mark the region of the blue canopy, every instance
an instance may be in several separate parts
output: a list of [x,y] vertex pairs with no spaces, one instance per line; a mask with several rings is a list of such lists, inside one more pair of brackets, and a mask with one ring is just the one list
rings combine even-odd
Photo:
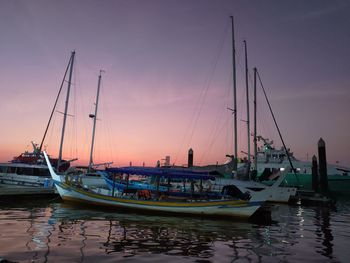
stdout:
[[128,174],[148,176],[159,176],[169,178],[181,178],[196,179],[211,180],[215,180],[215,177],[210,175],[209,174],[208,172],[200,171],[195,171],[184,168],[185,169],[178,168],[146,167],[122,167],[120,168],[109,168],[105,169],[109,172],[116,173]]

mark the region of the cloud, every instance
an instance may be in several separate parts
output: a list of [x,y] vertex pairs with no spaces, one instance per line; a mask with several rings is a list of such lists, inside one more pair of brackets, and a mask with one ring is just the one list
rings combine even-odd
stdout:
[[307,20],[318,19],[327,15],[330,15],[350,6],[350,2],[346,0],[339,0],[337,1],[330,1],[331,4],[320,7],[313,7],[309,9],[304,11],[304,12],[294,16],[288,18],[288,20],[294,21]]

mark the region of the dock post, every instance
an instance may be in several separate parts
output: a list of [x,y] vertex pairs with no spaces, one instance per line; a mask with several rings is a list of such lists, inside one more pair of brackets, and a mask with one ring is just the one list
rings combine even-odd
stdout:
[[319,163],[320,183],[320,190],[322,194],[326,194],[328,191],[328,185],[327,170],[326,151],[325,143],[323,139],[321,137],[320,140],[318,142],[318,151]]
[[188,167],[193,167],[193,151],[191,147],[188,152]]
[[318,192],[319,179],[318,178],[318,170],[317,157],[314,155],[312,158],[312,189],[314,192]]

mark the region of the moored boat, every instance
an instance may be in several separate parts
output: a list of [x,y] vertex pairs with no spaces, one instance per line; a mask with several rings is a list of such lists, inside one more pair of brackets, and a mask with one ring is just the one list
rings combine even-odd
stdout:
[[[268,139],[258,136],[258,139],[263,141],[263,146],[259,148],[257,158],[257,179],[265,184],[270,184],[274,183],[271,177],[277,172],[286,168],[289,164],[286,151],[283,148],[279,149],[274,148],[273,142]],[[302,161],[296,158],[288,148],[288,153],[295,168],[296,172],[295,174],[291,172],[287,172],[285,179],[282,184],[289,187],[296,187],[307,190],[312,190],[312,163],[307,161]],[[350,168],[343,167],[338,165],[328,164],[327,163],[328,186],[331,193],[338,195],[350,195]]]
[[[208,216],[218,216],[242,218],[250,218],[258,209],[262,207],[270,193],[268,190],[255,193],[245,199],[240,199],[229,195],[223,196],[219,199],[187,198],[180,200],[171,199],[161,195],[152,196],[147,199],[139,199],[137,195],[117,194],[108,195],[103,193],[110,193],[110,191],[101,191],[83,188],[83,187],[65,182],[64,176],[60,176],[55,173],[45,152],[44,155],[55,185],[59,193],[63,200],[81,203],[87,203],[91,205],[104,206],[130,210],[136,210],[142,212],[153,212],[189,215]],[[183,173],[181,176],[190,176],[192,175]]]

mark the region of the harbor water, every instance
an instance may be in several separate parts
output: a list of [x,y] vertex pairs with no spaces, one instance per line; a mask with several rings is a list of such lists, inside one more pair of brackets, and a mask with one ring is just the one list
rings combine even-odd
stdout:
[[307,262],[350,262],[350,200],[338,200],[336,208],[278,205],[272,206],[272,221],[263,223],[206,219],[189,217],[156,216],[105,210],[97,210],[87,207],[76,206],[64,203],[58,198],[49,200],[24,198],[13,200],[0,200],[0,261],[21,262],[167,262]]

